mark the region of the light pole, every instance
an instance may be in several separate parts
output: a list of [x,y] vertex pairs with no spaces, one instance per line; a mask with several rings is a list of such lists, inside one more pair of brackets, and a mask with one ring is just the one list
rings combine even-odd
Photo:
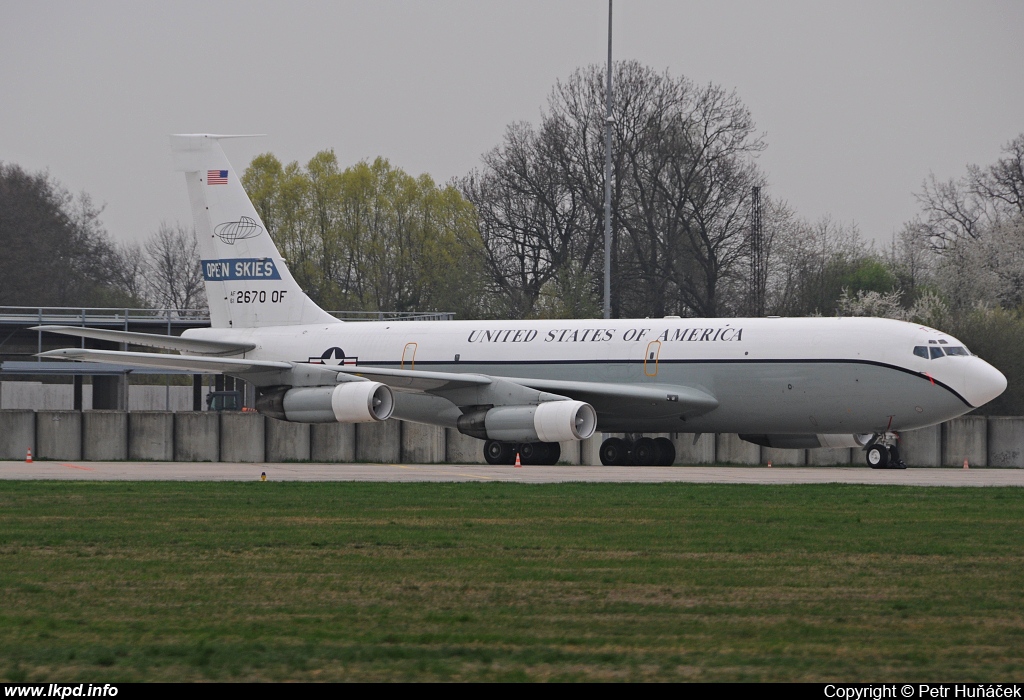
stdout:
[[612,114],[612,0],[608,1],[608,50],[606,94],[605,145],[605,175],[604,208],[605,229],[604,236],[604,290],[603,319],[611,319],[611,288],[610,284],[611,270],[611,148],[613,119]]

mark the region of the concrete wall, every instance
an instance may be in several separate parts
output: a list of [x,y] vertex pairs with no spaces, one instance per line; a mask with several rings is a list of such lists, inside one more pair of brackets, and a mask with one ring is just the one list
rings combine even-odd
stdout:
[[[678,433],[671,437],[676,450],[675,465],[684,465],[713,464],[716,460],[716,435],[709,433],[700,434],[688,433]],[[696,441],[694,440],[696,434]]]
[[267,417],[265,421],[265,462],[309,461],[311,454],[311,435],[310,424],[283,421]]
[[81,413],[82,425],[81,442],[81,459],[93,461],[120,461],[128,458],[128,413],[121,411],[86,411]]
[[985,416],[964,416],[947,422],[942,425],[942,465],[947,466],[961,466],[966,458],[972,466],[987,466],[987,422]]
[[39,411],[36,415],[36,441],[37,451],[33,454],[40,459],[63,460],[80,460],[82,456],[82,413],[73,411]]
[[458,463],[481,464],[485,463],[483,452],[484,441],[465,435],[453,428],[446,428],[446,445],[447,463]]
[[[421,463],[483,463],[483,442],[453,430],[397,421],[368,424],[305,424],[282,422],[253,413],[74,411],[44,411],[0,410],[0,460],[23,460],[30,446],[36,459],[86,460],[281,461]],[[966,456],[971,466],[1024,468],[1024,417],[965,416],[941,425],[902,433],[900,442],[901,456],[911,466],[961,467]],[[781,450],[761,447],[741,440],[735,434],[701,435],[694,445],[692,434],[679,433],[669,436],[676,448],[676,464],[764,464],[770,459],[774,465],[863,465],[863,452],[858,449]],[[588,441],[560,443],[562,463],[600,465],[599,446],[610,434],[597,434]]]
[[24,460],[30,448],[36,456],[35,437],[36,414],[32,411],[20,410],[0,410],[0,460]]
[[356,460],[361,462],[384,463],[393,464],[401,461],[401,438],[402,422],[397,420],[389,420],[380,422],[356,424]]
[[755,465],[761,463],[761,447],[757,445],[741,440],[737,434],[718,434],[716,442],[716,462],[724,464],[748,464]]
[[1024,468],[1024,417],[989,417],[987,424],[988,433],[987,440],[988,465],[994,467],[1007,467]]
[[174,459],[174,441],[175,413],[157,411],[129,412],[128,429],[128,458],[132,460],[149,461],[170,461]]
[[581,465],[581,441],[572,440],[559,443],[560,449],[560,455],[557,463],[561,464],[576,465]]
[[311,460],[315,462],[334,462],[347,463],[355,461],[356,456],[355,443],[356,428],[354,424],[323,423],[311,425],[311,443],[310,450]]
[[442,463],[446,461],[446,428],[411,422],[401,422],[401,461],[405,462],[425,464],[434,463]]
[[936,467],[942,465],[942,433],[940,424],[915,430],[904,431],[900,435],[899,445],[901,458],[908,466],[929,467]]
[[761,447],[761,464],[768,464],[769,460],[773,465],[784,466],[800,466],[805,465],[807,460],[806,455],[807,450],[803,449],[789,449],[771,448]]
[[595,433],[591,438],[580,442],[580,464],[587,466],[601,466],[599,450],[603,437],[602,433]]
[[[47,384],[31,381],[2,381],[0,385],[0,409],[47,410],[73,410],[73,387],[72,383],[60,384]],[[129,411],[163,411],[167,410],[177,412],[192,410],[192,386],[172,386],[168,387],[161,385],[129,385]],[[94,387],[86,383],[83,387],[83,407],[87,410],[94,408]],[[202,391],[204,407],[209,387],[203,386]]]
[[182,412],[174,414],[174,460],[179,461],[201,462],[206,461],[220,461],[220,417],[217,413],[199,412]]
[[265,417],[256,413],[230,413],[226,412],[220,414],[220,462],[265,462]]

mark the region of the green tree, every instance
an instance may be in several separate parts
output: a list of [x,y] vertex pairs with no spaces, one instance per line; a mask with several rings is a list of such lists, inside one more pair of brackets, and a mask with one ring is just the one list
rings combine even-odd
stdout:
[[439,187],[427,174],[415,178],[381,158],[360,162],[341,171],[333,151],[326,150],[316,154],[304,168],[295,163],[284,166],[271,153],[256,157],[242,176],[245,187],[297,280],[316,302],[330,309],[405,311],[452,311],[470,318],[487,312],[481,291],[481,243],[472,206],[454,186]]
[[101,209],[94,205],[88,195],[72,196],[65,188],[45,174],[31,174],[14,164],[0,163],[0,264],[0,304],[34,306],[138,306],[142,302],[124,290],[118,279],[123,269],[120,252],[110,239],[100,220]]

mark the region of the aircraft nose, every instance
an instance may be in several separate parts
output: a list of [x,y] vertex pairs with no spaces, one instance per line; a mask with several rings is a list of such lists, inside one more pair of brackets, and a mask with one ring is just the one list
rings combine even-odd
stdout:
[[1007,386],[1007,381],[1004,375],[997,369],[980,358],[971,357],[965,370],[964,396],[972,406],[978,407],[994,399],[1003,393]]

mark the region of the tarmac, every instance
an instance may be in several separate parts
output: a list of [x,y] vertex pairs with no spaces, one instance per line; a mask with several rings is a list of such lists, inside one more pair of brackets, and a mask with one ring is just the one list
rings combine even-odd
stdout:
[[1024,486],[1024,469],[971,468],[911,468],[900,470],[874,470],[861,466],[849,467],[684,466],[666,467],[525,466],[414,464],[221,463],[38,461],[32,463],[3,460],[0,464],[0,480],[158,481],[259,481],[264,472],[268,481],[452,482],[479,482],[494,481],[538,484],[575,482],[598,483],[666,483],[817,484],[829,483],[961,487]]

